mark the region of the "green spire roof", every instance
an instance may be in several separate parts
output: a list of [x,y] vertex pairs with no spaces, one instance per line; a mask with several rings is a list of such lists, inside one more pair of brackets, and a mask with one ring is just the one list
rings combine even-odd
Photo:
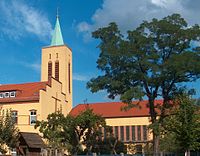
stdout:
[[63,39],[60,26],[59,19],[57,15],[55,29],[54,30],[51,42],[51,45],[49,46],[53,46],[64,45]]

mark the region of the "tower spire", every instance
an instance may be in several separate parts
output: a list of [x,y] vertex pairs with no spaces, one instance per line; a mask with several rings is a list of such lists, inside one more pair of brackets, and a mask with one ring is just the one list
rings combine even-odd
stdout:
[[51,42],[51,45],[49,46],[53,46],[64,45],[62,34],[60,26],[59,20],[58,7],[57,9],[56,20],[56,24],[54,30]]
[[57,7],[56,19],[57,18],[59,18],[59,8]]

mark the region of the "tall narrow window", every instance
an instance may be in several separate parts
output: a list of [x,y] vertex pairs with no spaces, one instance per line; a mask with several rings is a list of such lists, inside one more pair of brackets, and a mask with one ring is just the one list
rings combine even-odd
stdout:
[[147,126],[145,125],[143,125],[143,140],[146,141],[147,139]]
[[141,126],[139,124],[137,127],[137,140],[140,141],[141,141]]
[[129,141],[130,139],[130,129],[129,128],[131,127],[127,126],[126,127],[126,141]]
[[30,125],[34,125],[35,124],[37,119],[37,115],[36,110],[31,110],[30,113]]
[[52,61],[48,62],[48,78],[49,80],[52,76],[52,62],[50,62]]
[[12,119],[14,124],[17,124],[18,122],[18,112],[16,111],[12,111],[11,114]]
[[68,81],[69,89],[69,93],[71,93],[71,66],[69,62],[68,67],[68,79],[69,83]]
[[118,139],[119,138],[118,133],[118,126],[114,126],[114,133],[116,138]]
[[135,126],[132,126],[132,141],[133,141],[137,140],[135,138]]
[[55,78],[58,82],[59,80],[59,61],[56,61],[55,64]]
[[104,126],[103,130],[103,134],[104,140],[106,139],[107,135],[106,128]]
[[124,126],[120,126],[120,140],[123,141],[124,141]]

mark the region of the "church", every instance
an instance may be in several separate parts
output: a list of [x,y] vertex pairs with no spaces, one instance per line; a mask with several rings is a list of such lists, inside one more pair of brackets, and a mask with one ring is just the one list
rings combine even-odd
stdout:
[[0,86],[0,111],[2,114],[6,110],[11,110],[11,113],[16,125],[21,132],[39,132],[34,127],[36,120],[45,120],[49,114],[57,111],[61,111],[65,116],[69,113],[72,108],[72,51],[68,46],[64,44],[62,35],[58,16],[56,17],[56,23],[52,38],[50,45],[42,48],[41,78],[41,82],[35,82],[19,84],[8,84]]
[[[12,84],[0,85],[0,112],[1,114],[7,110],[11,110],[12,117],[16,125],[25,137],[23,138],[30,137],[30,133],[39,133],[38,129],[34,128],[36,120],[45,120],[49,114],[59,111],[66,115],[70,113],[72,115],[76,115],[89,108],[93,109],[94,113],[101,115],[105,118],[107,124],[113,128],[113,132],[116,137],[128,145],[129,144],[137,145],[137,151],[134,152],[142,153],[142,146],[152,140],[152,136],[146,127],[150,124],[150,119],[149,110],[147,106],[147,101],[141,102],[139,107],[135,107],[125,112],[120,109],[126,104],[120,102],[85,104],[80,104],[72,109],[72,96],[73,92],[72,83],[72,50],[68,46],[64,44],[58,16],[57,15],[55,27],[50,45],[42,48],[41,61],[41,82],[35,82],[19,84]],[[157,100],[158,104],[163,102]],[[101,133],[104,133],[103,129]],[[129,151],[130,153],[134,151]]]

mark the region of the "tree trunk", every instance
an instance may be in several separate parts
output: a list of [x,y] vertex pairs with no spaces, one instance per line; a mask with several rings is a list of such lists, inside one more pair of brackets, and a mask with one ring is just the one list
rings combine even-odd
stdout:
[[185,152],[185,156],[190,156],[190,150],[186,150]]
[[[160,137],[159,130],[158,132],[159,127],[154,128],[152,129],[153,137],[153,156],[159,156],[159,145]],[[152,97],[149,97],[149,101],[150,109],[151,120],[152,124],[158,123],[157,122],[157,114],[155,110],[155,106],[154,103],[155,97],[151,98]],[[157,126],[159,126],[158,124]]]
[[159,148],[160,136],[158,136],[154,134],[153,135],[153,156],[159,156],[159,152],[160,152]]

